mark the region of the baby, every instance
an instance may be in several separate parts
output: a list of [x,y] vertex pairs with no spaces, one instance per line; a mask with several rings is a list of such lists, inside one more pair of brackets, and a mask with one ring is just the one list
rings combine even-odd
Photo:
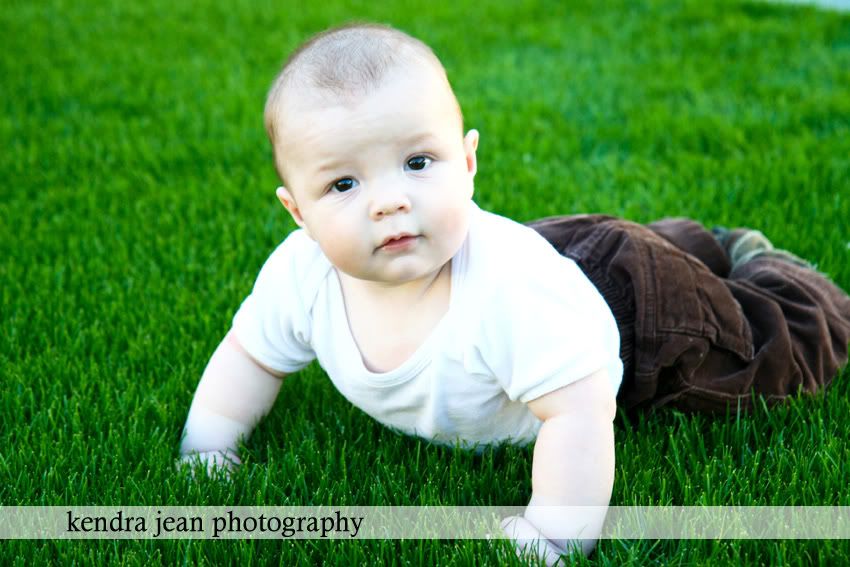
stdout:
[[[369,24],[334,28],[311,39],[291,56],[271,87],[264,113],[280,180],[277,196],[298,226],[268,259],[203,374],[189,412],[180,454],[216,466],[238,465],[237,445],[272,407],[284,377],[317,359],[339,391],[356,406],[390,427],[437,442],[478,447],[505,442],[534,444],[531,499],[523,517],[510,518],[502,526],[515,541],[536,541],[538,554],[551,564],[574,544],[589,554],[601,530],[614,481],[614,419],[618,402],[626,410],[672,405],[692,411],[750,407],[752,390],[772,401],[825,387],[846,359],[850,331],[850,298],[797,257],[774,249],[761,232],[742,230],[708,232],[692,220],[672,219],[646,226],[599,215],[554,217],[525,226],[478,208],[473,200],[478,131],[464,132],[461,111],[439,60],[425,44],[397,30]],[[597,506],[582,518],[547,513],[547,506]],[[576,534],[573,540],[553,534]]]

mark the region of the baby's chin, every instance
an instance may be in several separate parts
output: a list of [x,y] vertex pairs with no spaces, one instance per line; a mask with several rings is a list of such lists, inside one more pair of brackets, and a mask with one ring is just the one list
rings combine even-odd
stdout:
[[411,262],[410,264],[398,263],[396,265],[386,266],[382,269],[371,271],[348,270],[336,265],[337,270],[352,278],[381,286],[392,287],[429,279],[434,277],[451,261],[451,255],[448,259],[424,265]]

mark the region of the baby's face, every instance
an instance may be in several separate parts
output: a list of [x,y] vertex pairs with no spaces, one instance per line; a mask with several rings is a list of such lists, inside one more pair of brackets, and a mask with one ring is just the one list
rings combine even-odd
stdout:
[[[391,70],[378,89],[352,101],[296,100],[288,104],[281,143],[287,187],[278,189],[278,196],[297,222],[320,246],[326,256],[338,268],[354,278],[390,284],[407,282],[429,276],[439,269],[459,250],[467,233],[476,166],[475,153],[479,134],[473,130],[463,137],[460,116],[447,84],[434,70]],[[388,238],[405,237],[387,244]]]

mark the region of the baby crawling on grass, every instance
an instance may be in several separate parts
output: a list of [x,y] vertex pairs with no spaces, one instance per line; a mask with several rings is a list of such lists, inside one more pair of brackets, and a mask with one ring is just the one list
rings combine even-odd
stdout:
[[[846,360],[850,328],[850,298],[799,258],[774,248],[760,232],[745,229],[708,231],[688,219],[668,219],[645,226],[602,215],[551,217],[526,226],[480,209],[473,200],[478,131],[464,132],[462,113],[440,62],[427,45],[391,27],[365,24],[332,29],[316,36],[293,53],[271,87],[265,111],[265,123],[282,183],[277,196],[299,227],[270,255],[201,378],[187,420],[180,454],[220,466],[238,465],[237,445],[272,407],[284,377],[316,359],[345,398],[386,426],[434,441],[471,447],[503,443],[534,444],[531,499],[523,517],[509,518],[502,526],[513,540],[535,542],[536,553],[551,564],[576,545],[588,555],[601,531],[614,480],[614,419],[618,405],[629,411],[668,405],[701,412],[751,407],[753,392],[774,403],[800,391],[814,392],[826,386]],[[550,506],[595,506],[583,518],[551,512]]]

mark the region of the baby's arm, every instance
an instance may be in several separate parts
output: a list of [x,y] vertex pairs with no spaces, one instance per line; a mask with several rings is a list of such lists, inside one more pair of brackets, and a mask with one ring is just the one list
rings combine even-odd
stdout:
[[[587,555],[592,551],[600,534],[613,489],[615,460],[613,422],[616,414],[616,396],[610,384],[607,371],[602,370],[528,403],[529,408],[543,423],[539,432],[534,450],[532,470],[532,498],[523,518],[512,518],[504,524],[506,533],[519,542],[541,538],[541,554],[549,565],[558,560],[558,553],[569,552],[569,546],[563,534],[572,534],[570,540],[580,540],[582,552]],[[547,510],[546,506],[595,506],[580,514],[566,514],[555,509]]]
[[270,410],[279,392],[284,374],[265,367],[254,360],[240,345],[231,330],[226,336],[212,356],[202,376],[190,408],[180,449],[182,460],[189,461],[198,456],[210,467],[214,465],[230,468],[241,463],[237,454],[237,445],[240,438],[247,438],[255,426]]

